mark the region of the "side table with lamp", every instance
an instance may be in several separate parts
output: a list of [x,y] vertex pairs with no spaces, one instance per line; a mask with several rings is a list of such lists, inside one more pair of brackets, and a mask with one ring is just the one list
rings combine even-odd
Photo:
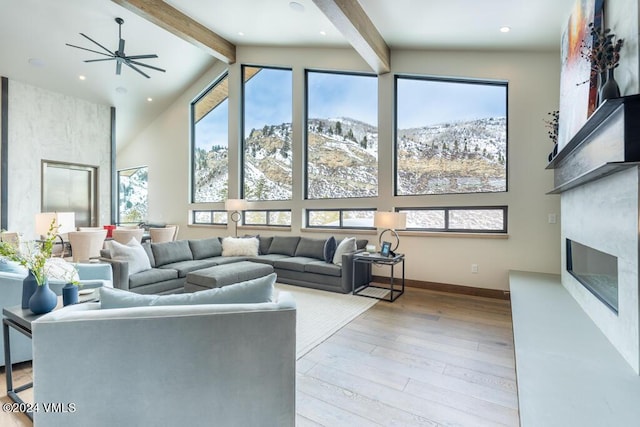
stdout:
[[[362,252],[354,255],[353,260],[354,266],[353,271],[355,271],[355,263],[366,263],[381,266],[385,265],[390,267],[390,279],[388,287],[379,285],[366,284],[358,288],[353,287],[352,294],[374,298],[391,302],[395,301],[398,297],[404,293],[405,283],[405,258],[404,254],[394,252],[398,249],[400,240],[396,230],[406,228],[406,214],[404,213],[379,211],[374,214],[374,227],[383,229],[379,236],[380,252]],[[396,287],[395,266],[401,263],[401,287]],[[395,244],[384,240],[385,233],[390,233],[395,239]],[[389,292],[373,291],[375,292],[366,292],[372,288]],[[351,281],[355,284],[355,276]]]

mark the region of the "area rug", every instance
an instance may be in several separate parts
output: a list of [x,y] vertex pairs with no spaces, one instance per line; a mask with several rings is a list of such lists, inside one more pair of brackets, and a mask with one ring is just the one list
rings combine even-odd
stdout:
[[348,294],[343,294],[307,288],[276,283],[275,287],[280,291],[290,292],[295,300],[297,309],[297,316],[296,359],[299,359],[352,320],[367,310],[378,301],[374,299]]

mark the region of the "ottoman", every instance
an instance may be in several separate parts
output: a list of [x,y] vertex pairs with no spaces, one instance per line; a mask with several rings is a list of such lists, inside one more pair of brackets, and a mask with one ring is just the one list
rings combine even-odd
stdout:
[[188,273],[186,277],[185,292],[192,292],[219,287],[266,276],[275,271],[271,265],[246,261],[242,261],[234,263],[224,264],[198,270]]

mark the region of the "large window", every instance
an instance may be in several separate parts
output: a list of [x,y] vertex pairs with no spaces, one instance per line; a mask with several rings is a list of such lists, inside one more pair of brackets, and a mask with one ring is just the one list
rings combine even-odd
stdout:
[[378,135],[377,116],[378,112],[377,87],[377,77],[368,75],[307,71],[306,166],[306,198],[311,199],[374,197],[378,195]]
[[448,207],[426,208],[401,208],[396,211],[406,213],[407,217],[406,230],[414,230],[440,232],[473,232],[496,233],[507,233],[507,206],[491,206],[489,207]]
[[292,140],[291,136],[292,116],[292,70],[283,69],[243,66],[243,142],[243,190],[245,199],[256,201],[265,200],[290,200],[292,196]]
[[507,84],[503,83],[434,79],[396,76],[396,195],[416,195],[466,193],[501,192],[507,190]]
[[128,223],[138,223],[147,221],[148,205],[148,167],[139,167],[137,168],[124,169],[117,172],[118,184],[118,216],[117,221],[119,224]]
[[216,202],[226,200],[228,192],[228,78],[225,74],[191,104],[192,124],[192,201],[196,203],[205,202]]

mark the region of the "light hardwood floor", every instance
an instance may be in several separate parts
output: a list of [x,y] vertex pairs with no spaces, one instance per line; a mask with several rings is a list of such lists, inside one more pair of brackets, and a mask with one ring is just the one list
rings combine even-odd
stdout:
[[[405,294],[393,303],[379,302],[298,361],[297,368],[297,426],[519,426],[510,303],[505,301],[408,288]],[[25,415],[11,415],[1,412],[0,426],[32,426]],[[19,384],[30,379],[31,371],[28,363],[18,367]],[[0,383],[4,387],[5,379],[2,371]],[[5,403],[9,399],[4,395],[0,400]]]

